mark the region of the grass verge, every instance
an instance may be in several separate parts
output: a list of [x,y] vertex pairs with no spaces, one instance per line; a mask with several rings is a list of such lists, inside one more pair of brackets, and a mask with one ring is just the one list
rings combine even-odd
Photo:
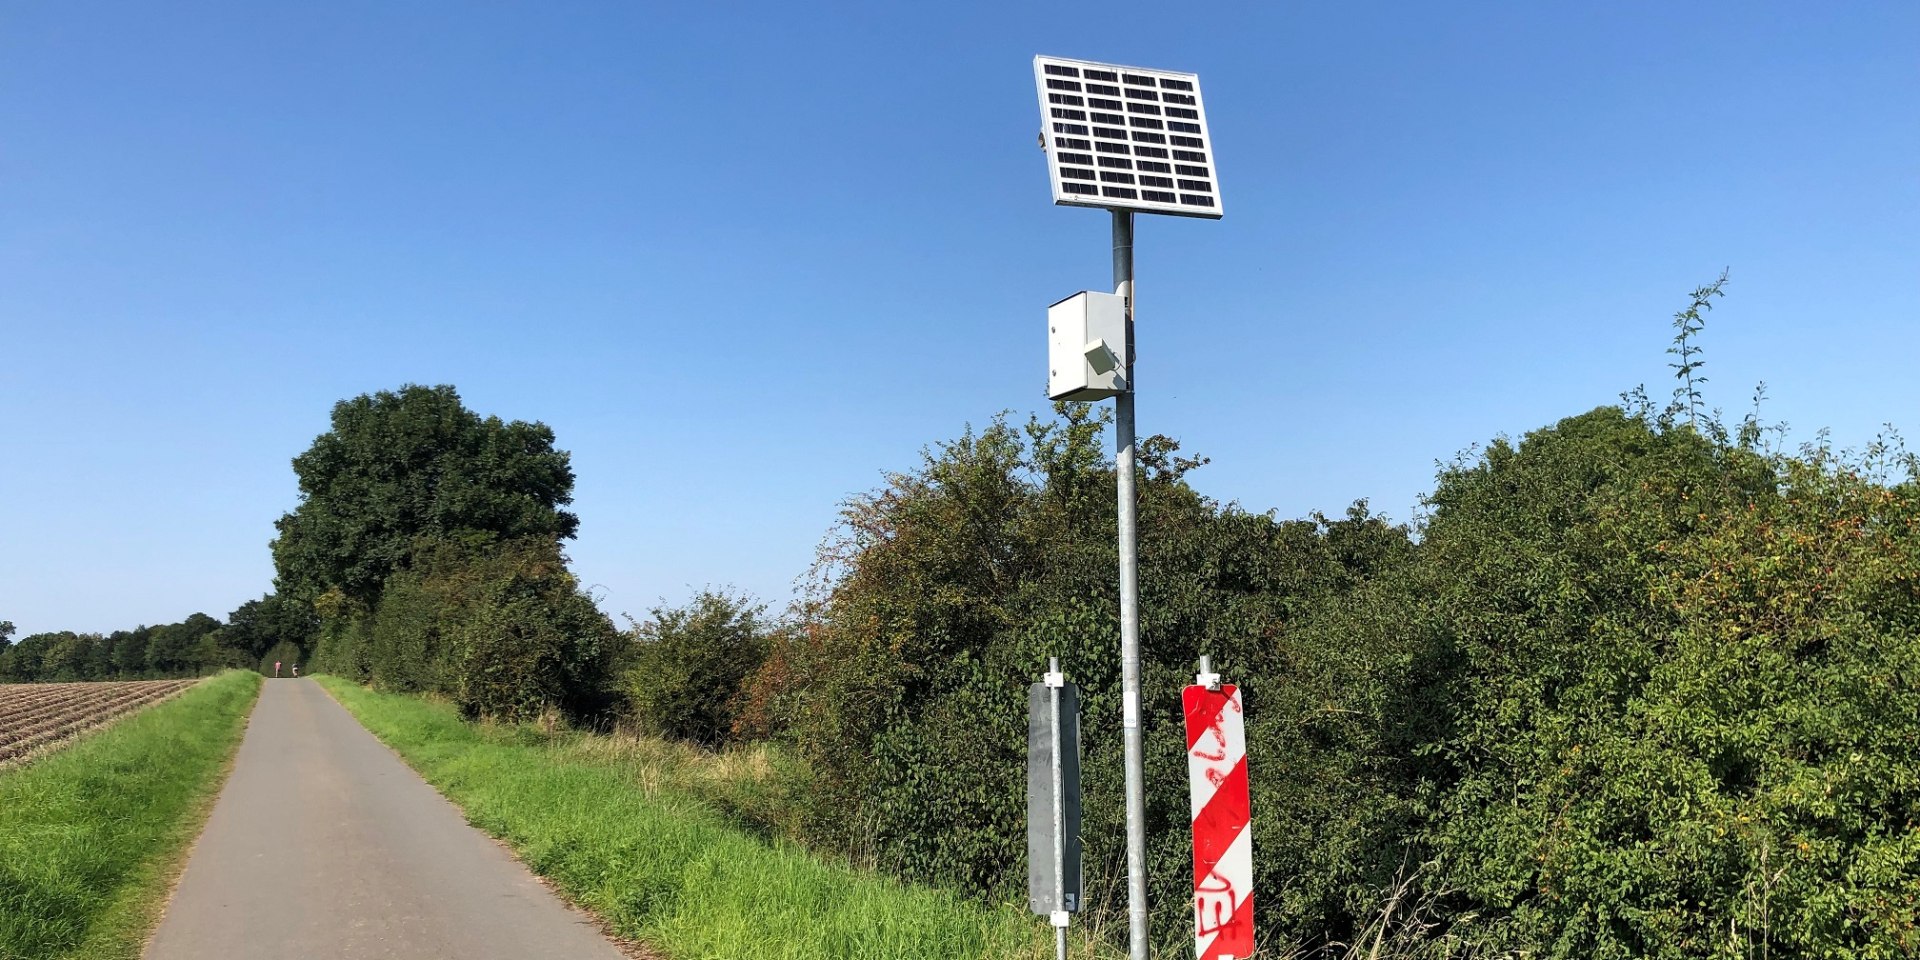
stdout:
[[0,958],[7,960],[130,960],[139,956],[148,932],[158,917],[180,860],[203,824],[258,692],[259,676],[251,671],[229,671],[165,702],[117,721],[109,728],[25,766],[0,773]]
[[610,753],[563,744],[557,749],[513,729],[464,724],[452,708],[412,697],[374,692],[337,678],[320,676],[319,681],[367,727],[464,811],[474,825],[511,845],[531,869],[602,918],[617,935],[646,944],[673,960],[823,960],[852,957],[885,957],[891,960],[966,960],[1053,957],[1051,935],[1024,912],[979,906],[942,891],[909,886],[875,874],[823,862],[792,844],[765,841],[743,830],[708,803],[659,783]]

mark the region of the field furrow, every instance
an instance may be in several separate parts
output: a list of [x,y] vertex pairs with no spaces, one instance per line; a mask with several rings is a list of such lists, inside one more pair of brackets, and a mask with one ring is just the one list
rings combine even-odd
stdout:
[[36,751],[176,694],[199,682],[192,679],[94,682],[0,685],[0,767]]

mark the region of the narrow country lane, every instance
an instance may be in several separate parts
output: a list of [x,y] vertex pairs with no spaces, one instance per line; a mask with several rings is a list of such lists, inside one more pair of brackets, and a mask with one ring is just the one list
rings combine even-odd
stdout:
[[310,680],[267,680],[234,767],[146,956],[150,960],[309,960],[622,960],[623,955],[604,938],[590,919],[560,901],[494,842],[467,824],[463,816]]

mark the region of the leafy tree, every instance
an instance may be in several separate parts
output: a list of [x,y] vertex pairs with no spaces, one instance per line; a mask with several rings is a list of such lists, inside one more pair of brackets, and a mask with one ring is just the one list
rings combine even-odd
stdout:
[[573,479],[568,453],[554,449],[552,431],[543,424],[483,418],[465,408],[453,386],[410,386],[344,400],[332,409],[332,428],[294,461],[302,502],[276,523],[279,534],[272,544],[279,593],[310,602],[333,590],[371,610],[388,578],[410,566],[416,545],[444,541],[474,545],[528,538],[562,540],[574,536],[578,518],[560,508],[570,502]]

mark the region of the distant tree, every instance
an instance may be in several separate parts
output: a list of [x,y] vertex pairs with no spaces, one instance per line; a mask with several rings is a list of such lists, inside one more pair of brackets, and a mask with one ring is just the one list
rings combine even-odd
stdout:
[[200,635],[193,645],[192,658],[195,672],[208,673],[230,668],[251,668],[255,659],[228,643],[227,628],[221,627]]
[[194,673],[202,667],[199,656],[202,651],[199,642],[205,635],[221,627],[221,622],[204,613],[195,613],[182,622],[153,628],[148,647],[148,666],[151,671],[164,674],[179,675]]
[[25,636],[0,656],[0,679],[18,682],[36,682],[46,679],[46,663],[49,653],[67,634],[49,632]]
[[107,643],[111,650],[111,657],[116,675],[123,677],[138,676],[149,672],[149,642],[154,628],[143,625],[129,631],[117,631],[109,635]]
[[243,662],[251,664],[262,658],[270,649],[283,644],[302,650],[311,650],[318,633],[320,624],[319,617],[311,604],[289,598],[276,593],[270,593],[257,600],[248,601],[230,613],[223,634],[223,643],[244,655]]
[[15,631],[15,627],[11,621],[0,621],[0,655],[4,655],[6,651],[11,645],[11,638]]
[[570,502],[573,477],[567,452],[555,449],[552,431],[543,424],[483,417],[465,408],[453,386],[407,386],[339,402],[332,411],[332,428],[294,461],[302,503],[276,523],[279,535],[272,543],[279,594],[310,602],[333,590],[371,610],[388,578],[409,566],[414,547],[421,542],[450,541],[473,546],[532,537],[561,541],[574,536],[578,518],[561,508]]

